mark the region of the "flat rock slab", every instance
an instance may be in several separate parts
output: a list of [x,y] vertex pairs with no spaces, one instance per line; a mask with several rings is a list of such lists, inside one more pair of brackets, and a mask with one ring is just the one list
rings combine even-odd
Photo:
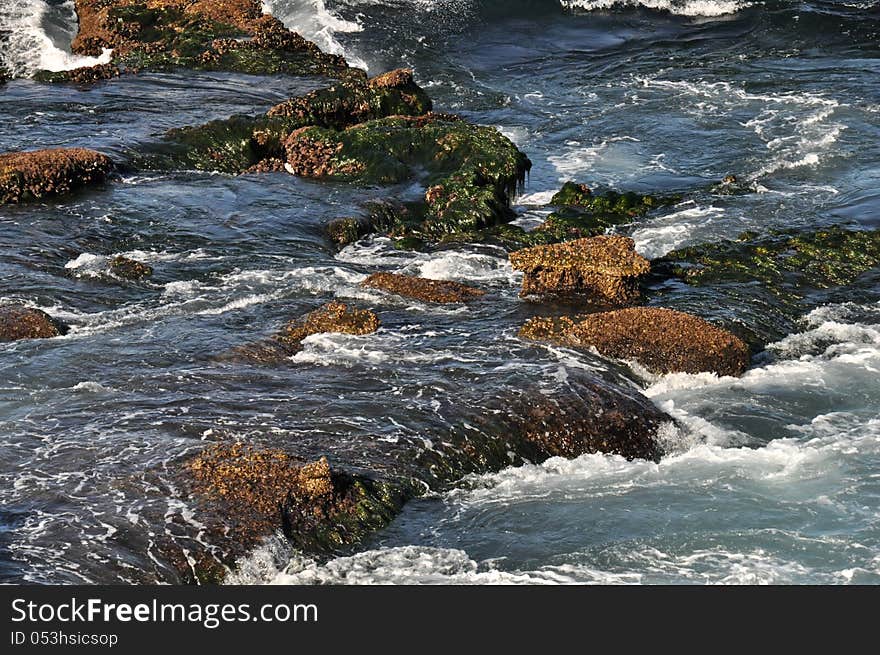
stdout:
[[386,291],[397,295],[432,303],[462,303],[484,296],[485,292],[479,289],[451,281],[435,280],[399,274],[383,273],[371,274],[362,284],[365,287]]
[[719,375],[740,376],[749,365],[750,353],[747,344],[731,333],[690,314],[657,307],[637,307],[593,314],[578,319],[564,318],[555,319],[537,318],[527,323],[520,332],[520,336],[533,340],[546,341],[574,347],[593,347],[602,355],[615,358],[636,360],[652,372],[661,374],[677,372],[693,373],[713,372]]

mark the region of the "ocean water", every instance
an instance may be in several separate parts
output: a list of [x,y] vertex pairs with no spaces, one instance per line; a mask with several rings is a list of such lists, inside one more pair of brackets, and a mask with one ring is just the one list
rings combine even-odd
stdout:
[[[292,444],[304,455],[363,453],[356,466],[377,467],[382,442],[439,438],[500,393],[533,381],[555,389],[584,369],[639,388],[680,423],[663,434],[669,454],[658,464],[596,454],[469,477],[453,490],[412,501],[397,520],[353,554],[322,561],[293,552],[275,538],[241,561],[232,583],[527,583],[769,583],[880,583],[880,272],[867,273],[852,285],[817,296],[789,323],[766,327],[767,346],[742,379],[697,375],[653,376],[635,366],[573,351],[524,343],[514,335],[535,309],[517,298],[521,279],[497,248],[469,245],[422,254],[397,251],[386,238],[368,238],[337,253],[323,236],[323,225],[367,199],[405,191],[322,184],[278,174],[241,176],[137,171],[102,189],[56,202],[0,208],[0,298],[43,308],[73,325],[69,336],[47,342],[20,342],[0,348],[0,582],[176,582],[176,574],[159,555],[162,541],[198,545],[204,534],[195,509],[175,485],[175,467],[211,439],[236,437],[267,445]],[[880,10],[870,2],[690,0],[517,0],[501,3],[472,0],[266,0],[265,8],[318,44],[373,73],[410,66],[439,108],[503,130],[535,163],[516,208],[524,224],[542,221],[549,196],[566,180],[658,193],[702,189],[733,172],[756,193],[724,197],[699,194],[624,230],[652,258],[681,246],[777,228],[811,229],[834,224],[880,229]],[[122,159],[171,127],[260,110],[321,85],[321,81],[208,73],[145,74],[87,88],[36,85],[27,76],[38,68],[63,69],[88,63],[68,52],[75,25],[70,1],[16,0],[0,7],[0,61],[18,77],[0,90],[0,151],[46,146],[88,146]],[[264,368],[226,363],[216,355],[274,331],[281,323],[335,297],[377,310],[384,326],[371,336],[316,335],[287,366]],[[462,309],[392,299],[357,286],[366,274],[381,269],[474,283],[490,291],[487,299]],[[656,303],[724,314],[739,310],[730,294],[676,287],[663,291]],[[147,284],[116,280],[105,263],[116,252],[149,262],[157,272]]]

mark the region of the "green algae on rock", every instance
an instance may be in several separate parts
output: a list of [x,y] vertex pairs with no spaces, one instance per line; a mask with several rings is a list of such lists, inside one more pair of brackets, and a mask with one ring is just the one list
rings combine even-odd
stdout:
[[44,339],[58,337],[68,333],[69,327],[61,321],[40,310],[14,304],[0,305],[0,342],[8,342],[27,339]]
[[757,280],[774,293],[795,292],[802,287],[819,289],[850,284],[863,273],[880,265],[880,230],[857,230],[836,226],[810,232],[772,231],[765,236],[743,233],[738,240],[692,246],[673,251],[653,262],[652,267],[656,274],[674,276],[690,284],[704,284],[735,281],[748,282]]
[[510,204],[513,193],[522,185],[532,162],[495,128],[475,125],[440,115],[429,114],[421,117],[398,116],[368,121],[341,131],[317,127],[308,127],[293,132],[285,142],[287,166],[291,173],[307,177],[337,179],[366,184],[394,184],[423,175],[426,188],[423,209],[399,220],[390,233],[394,236],[413,235],[434,238],[508,222],[513,216]]
[[[398,114],[417,115],[430,109],[430,99],[413,81],[409,71],[394,71],[369,81],[364,74],[352,75],[331,87],[314,91],[276,106],[261,116],[237,116],[213,121],[203,125],[172,129],[166,135],[165,142],[158,152],[148,154],[142,158],[145,166],[163,168],[189,168],[233,174],[249,172],[283,171],[286,159],[285,141],[294,130],[313,125],[342,128],[362,120],[387,116],[390,111]],[[382,77],[384,82],[376,83]]]
[[650,263],[636,252],[632,238],[613,235],[605,235],[557,244],[537,246],[510,253],[510,261],[514,268],[525,273],[521,296],[583,296],[612,305],[624,305],[634,303],[640,296],[639,279],[650,270]]
[[72,44],[74,54],[97,56],[107,49],[112,49],[112,58],[109,64],[54,73],[42,71],[35,76],[38,80],[53,82],[65,81],[90,82],[109,78],[122,72],[146,70],[163,70],[179,67],[202,70],[217,70],[266,75],[276,74],[340,76],[349,74],[350,70],[342,57],[324,53],[314,44],[288,29],[274,17],[263,14],[260,0],[76,0],[75,6],[79,20],[79,31]]
[[0,204],[28,201],[69,194],[78,188],[103,182],[114,166],[107,156],[91,150],[76,148],[70,149],[51,149],[35,151],[0,154]]
[[596,313],[574,318],[533,318],[520,331],[520,336],[527,339],[554,343],[571,347],[594,348],[602,355],[614,358],[635,360],[652,372],[662,374],[677,372],[691,373],[712,372],[720,375],[741,376],[750,362],[749,347],[738,337],[698,317],[678,311],[655,307],[634,307],[613,311]]

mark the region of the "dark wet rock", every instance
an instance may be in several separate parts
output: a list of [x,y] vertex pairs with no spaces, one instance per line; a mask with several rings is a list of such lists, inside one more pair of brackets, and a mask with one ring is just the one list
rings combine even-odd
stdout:
[[450,281],[428,279],[405,275],[382,272],[371,275],[361,284],[366,287],[383,290],[397,295],[433,303],[462,303],[484,296],[485,292],[479,289],[462,284]]
[[121,255],[118,255],[110,261],[110,270],[116,275],[121,278],[137,281],[143,280],[153,275],[153,268],[147,264],[131,259]]
[[415,438],[374,441],[365,437],[335,434],[325,447],[331,458],[300,451],[301,443],[288,438],[259,446],[221,441],[183,463],[175,483],[195,506],[200,527],[198,539],[185,540],[185,557],[170,543],[162,547],[163,556],[189,581],[218,582],[238,556],[245,554],[263,539],[281,531],[295,548],[319,555],[346,552],[374,531],[387,525],[407,501],[430,490],[447,491],[468,474],[490,472],[530,462],[540,463],[551,457],[575,457],[586,454],[605,453],[657,461],[663,454],[663,428],[674,421],[638,392],[580,372],[550,389],[535,386],[501,395],[487,389],[487,398],[471,405],[465,392],[454,425],[438,425]]
[[716,195],[741,195],[754,192],[754,188],[742,184],[735,175],[726,175],[719,183],[712,186],[710,192]]
[[358,543],[368,534],[386,525],[398,512],[410,490],[401,485],[397,487],[333,469],[326,458],[308,462],[278,449],[259,449],[239,443],[211,445],[186,464],[191,479],[191,486],[202,506],[201,520],[211,523],[208,529],[223,530],[225,539],[231,539],[238,555],[257,545],[262,538],[281,530],[296,548],[311,551],[330,551]]
[[79,84],[92,84],[99,81],[113,79],[121,74],[119,67],[113,64],[99,64],[93,66],[76,68],[76,69],[60,71],[51,71],[41,70],[34,74],[33,79],[40,82],[49,83],[60,83],[67,82]]
[[321,333],[339,333],[355,335],[364,335],[374,333],[380,326],[380,321],[372,311],[356,308],[337,301],[333,301],[289,323],[279,332],[266,341],[239,347],[233,350],[227,358],[269,364],[279,362],[299,352],[302,347],[301,343],[306,337]]
[[41,339],[57,337],[68,333],[69,327],[61,321],[50,316],[43,311],[18,305],[0,305],[0,342],[7,342],[26,339]]
[[39,73],[38,78],[47,81],[77,81],[84,82],[106,79],[115,74],[143,70],[162,70],[178,67],[206,70],[221,70],[255,74],[348,75],[350,70],[342,57],[324,53],[314,44],[286,29],[280,21],[263,13],[260,0],[76,0],[75,6],[79,19],[79,31],[72,44],[73,53],[90,56],[100,56],[105,48],[113,50],[111,63],[99,68],[79,69],[61,74]]
[[611,305],[624,305],[632,303],[640,298],[639,279],[650,270],[649,262],[635,252],[633,239],[620,236],[598,236],[557,244],[532,247],[509,254],[513,268],[525,272],[521,296],[581,296]]
[[652,372],[662,374],[676,372],[694,373],[713,372],[719,375],[739,376],[747,369],[750,359],[749,347],[738,337],[698,317],[678,311],[654,307],[637,307],[608,312],[595,313],[576,318],[534,318],[520,330],[520,337],[538,341],[546,341],[571,347],[594,348],[602,355],[615,358],[635,360]]
[[112,161],[106,156],[97,152],[85,149],[54,149],[14,153],[0,154],[0,204],[42,199],[48,197],[68,194],[80,187],[103,182],[113,167]]

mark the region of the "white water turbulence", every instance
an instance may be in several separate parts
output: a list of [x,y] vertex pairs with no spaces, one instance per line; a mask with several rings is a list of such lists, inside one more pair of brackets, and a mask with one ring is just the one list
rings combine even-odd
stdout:
[[44,0],[4,0],[0,5],[0,68],[5,68],[15,77],[26,77],[39,70],[60,71],[110,62],[111,51],[106,48],[100,57],[79,56],[71,53],[70,44],[78,31],[77,20],[73,1],[51,2]]
[[367,63],[352,53],[347,52],[337,38],[338,34],[358,32],[363,29],[359,23],[346,20],[329,10],[323,0],[263,0],[263,12],[274,16],[283,22],[285,26],[313,42],[326,52],[344,56],[350,65],[364,69],[368,68]]
[[733,14],[745,8],[750,7],[754,3],[735,0],[560,0],[563,7],[570,10],[593,11],[627,7],[637,7],[668,12],[677,15],[699,17],[717,17]]

